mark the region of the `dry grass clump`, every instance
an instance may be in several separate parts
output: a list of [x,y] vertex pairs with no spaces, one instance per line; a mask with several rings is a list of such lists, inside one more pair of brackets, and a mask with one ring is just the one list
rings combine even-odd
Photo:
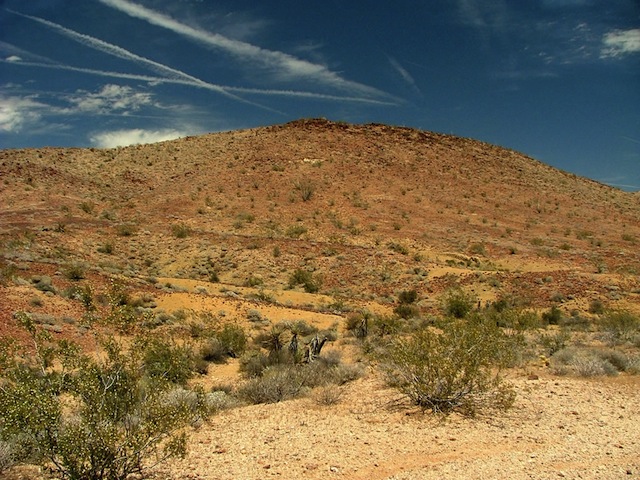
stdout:
[[622,372],[627,372],[632,364],[627,355],[615,349],[572,346],[560,350],[551,357],[551,363],[552,371],[559,375],[574,375],[583,377],[606,376],[616,375]]

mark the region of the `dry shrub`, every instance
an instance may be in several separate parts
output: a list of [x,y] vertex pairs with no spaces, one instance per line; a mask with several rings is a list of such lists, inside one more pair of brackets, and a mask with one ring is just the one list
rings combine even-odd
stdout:
[[339,402],[343,392],[338,386],[334,385],[328,385],[326,386],[320,387],[314,390],[312,397],[315,402],[319,405],[326,406],[331,406],[336,404]]
[[456,320],[445,324],[440,331],[432,328],[427,328],[417,332],[412,337],[395,339],[385,350],[381,359],[389,384],[399,390],[418,406],[436,413],[447,413],[455,410],[467,415],[472,415],[480,409],[488,408],[505,409],[512,405],[515,395],[510,385],[504,383],[500,375],[500,369],[512,361],[510,357],[519,348],[514,339],[506,335],[492,322],[475,315],[467,321]]
[[622,352],[612,349],[607,349],[580,347],[567,347],[555,353],[551,359],[551,363],[554,373],[561,375],[575,375],[583,377],[601,376],[605,376],[615,375],[628,369],[630,363],[628,357]]

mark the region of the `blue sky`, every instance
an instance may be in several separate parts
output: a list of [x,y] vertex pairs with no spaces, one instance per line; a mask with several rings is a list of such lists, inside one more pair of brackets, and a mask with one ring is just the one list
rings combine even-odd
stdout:
[[629,190],[640,190],[640,2],[633,0],[397,0],[393,2],[354,0],[293,1],[289,0],[0,0],[0,148],[55,146],[105,147],[149,142],[202,133],[282,123],[302,117],[320,117],[357,123],[387,123],[470,137],[514,149],[559,168]]

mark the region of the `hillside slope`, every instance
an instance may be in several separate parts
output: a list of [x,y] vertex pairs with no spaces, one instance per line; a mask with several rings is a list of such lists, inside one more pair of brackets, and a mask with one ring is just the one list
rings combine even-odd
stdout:
[[[561,377],[551,370],[544,341],[563,340],[568,345],[640,365],[637,346],[629,341],[611,353],[598,323],[606,309],[624,309],[640,315],[640,197],[547,166],[520,153],[469,139],[385,125],[352,125],[315,119],[261,128],[204,135],[148,145],[103,150],[46,148],[0,151],[0,337],[27,339],[14,314],[28,311],[40,329],[49,331],[55,340],[68,338],[93,349],[97,332],[129,340],[110,324],[86,320],[107,316],[115,294],[124,293],[141,320],[137,332],[197,345],[199,332],[231,323],[242,327],[255,348],[260,348],[259,335],[284,322],[301,322],[331,333],[336,340],[326,349],[367,370],[363,379],[333,388],[337,405],[324,406],[320,393],[274,405],[256,405],[226,410],[191,434],[191,457],[161,466],[156,478],[266,478],[272,476],[316,478],[550,478],[635,478],[639,473],[637,374],[592,379]],[[483,308],[492,301],[541,313],[555,307],[566,324],[530,328],[521,364],[507,372],[518,394],[514,409],[497,417],[435,419],[416,410],[382,382],[379,373],[345,325],[348,317],[365,311],[390,320],[404,293],[415,291],[415,318],[406,322],[408,333],[441,314],[443,296],[454,288],[465,290]],[[195,381],[206,387],[235,388],[243,382],[236,359],[224,364],[212,364]],[[42,478],[39,474],[17,469],[10,478]]]

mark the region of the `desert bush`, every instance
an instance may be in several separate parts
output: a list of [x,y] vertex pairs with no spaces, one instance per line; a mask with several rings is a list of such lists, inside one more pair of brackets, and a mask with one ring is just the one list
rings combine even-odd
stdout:
[[64,276],[69,280],[76,281],[80,280],[85,278],[86,274],[86,266],[80,263],[73,263],[66,266],[63,271]]
[[395,315],[403,319],[410,319],[419,316],[420,312],[418,308],[414,305],[403,303],[398,304],[400,305],[395,306],[393,311]]
[[267,366],[260,376],[254,376],[238,388],[237,393],[238,397],[253,404],[264,403],[275,403],[286,400],[296,398],[307,393],[313,388],[330,385],[340,385],[359,378],[363,373],[363,368],[354,366],[347,366],[340,363],[336,364],[332,361],[323,361],[321,356],[317,361],[301,364],[276,364]]
[[253,287],[260,286],[264,284],[264,280],[261,277],[253,275],[250,275],[245,281],[243,285],[247,287]]
[[102,245],[97,248],[97,252],[109,255],[113,254],[115,250],[114,243],[111,241],[107,241]]
[[554,305],[547,311],[542,313],[542,318],[543,322],[549,325],[558,325],[562,321],[563,317],[562,311],[558,307]]
[[94,210],[94,206],[92,202],[84,201],[79,204],[80,211],[81,209],[84,213],[91,214],[92,214]]
[[261,376],[252,378],[238,388],[238,396],[252,404],[269,403],[275,403],[294,398],[300,395],[305,386],[305,376],[302,370],[292,365],[274,365],[266,368]]
[[306,202],[312,199],[315,190],[315,185],[311,181],[307,179],[303,179],[295,182],[294,184],[294,188],[299,194],[302,201]]
[[219,363],[224,363],[228,357],[226,348],[218,338],[214,337],[211,337],[206,339],[203,343],[200,348],[200,358],[208,362]]
[[490,309],[483,311],[483,315],[495,321],[498,326],[503,328],[507,328],[519,331],[536,329],[543,326],[540,316],[536,313],[528,310],[517,308],[504,308],[499,311],[494,309]]
[[296,321],[288,322],[289,330],[293,333],[295,333],[300,336],[308,336],[314,334],[318,332],[318,328],[315,326],[310,324],[303,320],[298,320]]
[[285,232],[285,236],[292,238],[298,238],[302,235],[306,233],[307,233],[308,229],[304,225],[298,224],[295,224],[288,226]]
[[551,365],[554,373],[561,375],[575,375],[585,377],[611,375],[615,375],[622,371],[626,371],[629,365],[629,361],[626,355],[622,352],[610,349],[589,348],[581,347],[567,347],[555,353],[551,358]]
[[465,317],[468,313],[472,311],[477,302],[477,297],[470,293],[464,292],[462,289],[456,288],[448,291],[445,295],[442,304],[444,313],[449,316],[460,319]]
[[124,223],[116,226],[116,232],[118,236],[127,237],[134,236],[137,231],[137,226],[134,224],[128,223]]
[[372,317],[370,324],[370,332],[381,338],[390,335],[398,333],[402,328],[402,323],[399,316],[385,315],[377,315]]
[[416,289],[410,289],[412,290],[407,290],[401,291],[399,295],[398,296],[398,300],[400,304],[412,304],[416,302],[418,298],[418,293]]
[[184,385],[193,375],[195,367],[194,358],[191,348],[185,345],[180,345],[174,342],[167,342],[158,338],[147,338],[140,337],[135,341],[136,347],[143,353],[142,361],[147,375],[153,379],[162,379],[174,383]]
[[368,335],[369,327],[369,323],[372,319],[372,315],[368,312],[352,312],[346,316],[344,323],[344,327],[346,331],[351,333],[355,337],[360,339],[364,339]]
[[56,291],[55,287],[53,286],[51,277],[44,275],[40,276],[34,276],[31,280],[36,289],[43,292],[50,292],[55,293]]
[[274,363],[264,352],[257,350],[252,350],[247,352],[240,358],[239,369],[240,373],[244,374],[247,378],[253,378],[261,376],[265,369]]
[[227,355],[233,358],[239,357],[245,352],[248,342],[246,334],[244,330],[241,326],[233,324],[225,324],[222,329],[218,331],[215,335]]
[[[145,468],[175,456],[184,456],[186,452],[186,426],[200,421],[208,413],[202,392],[176,392],[175,387],[161,377],[149,378],[136,349],[126,351],[113,341],[104,342],[100,361],[81,355],[78,347],[68,342],[51,343],[40,335],[34,324],[25,319],[24,324],[34,341],[36,355],[6,355],[11,351],[5,348],[1,356],[0,423],[0,445],[10,445],[11,462],[19,463],[38,463],[52,468],[63,479],[124,480],[132,474],[140,475]],[[42,352],[55,356],[60,367],[51,369]]]
[[177,223],[179,224],[175,224],[171,225],[171,231],[174,236],[175,237],[180,239],[187,238],[192,232],[191,228],[187,225],[183,223]]
[[409,248],[405,245],[399,243],[393,242],[388,243],[388,248],[393,251],[397,253],[399,253],[403,255],[407,255],[411,252],[409,252]]
[[557,332],[546,333],[542,333],[539,337],[539,343],[544,349],[546,356],[552,356],[557,352],[565,348],[570,338],[570,334],[566,330],[561,330]]
[[605,309],[604,305],[602,301],[598,299],[594,299],[590,302],[589,307],[589,312],[593,314],[600,314],[604,313]]
[[289,287],[294,288],[295,286],[302,285],[304,289],[307,293],[317,293],[321,287],[322,283],[321,279],[316,275],[315,277],[311,272],[297,267],[291,275],[289,279]]
[[11,443],[6,441],[0,440],[0,474],[7,470],[15,465],[15,459],[14,448]]
[[327,386],[320,387],[314,391],[313,396],[314,401],[319,405],[326,406],[331,406],[336,404],[339,402],[342,395],[342,390],[338,386],[334,385],[325,385]]
[[630,312],[622,310],[612,310],[604,314],[600,320],[600,325],[610,343],[615,344],[619,344],[627,342],[631,342],[640,335],[640,318]]
[[507,336],[493,323],[478,316],[467,321],[455,320],[444,324],[441,330],[426,328],[407,338],[397,338],[384,351],[380,359],[389,384],[397,388],[415,404],[436,413],[446,413],[456,410],[472,416],[477,410],[486,408],[505,409],[511,406],[515,397],[512,388],[501,379],[500,369],[511,361],[509,357],[515,353],[516,347],[512,339]]

